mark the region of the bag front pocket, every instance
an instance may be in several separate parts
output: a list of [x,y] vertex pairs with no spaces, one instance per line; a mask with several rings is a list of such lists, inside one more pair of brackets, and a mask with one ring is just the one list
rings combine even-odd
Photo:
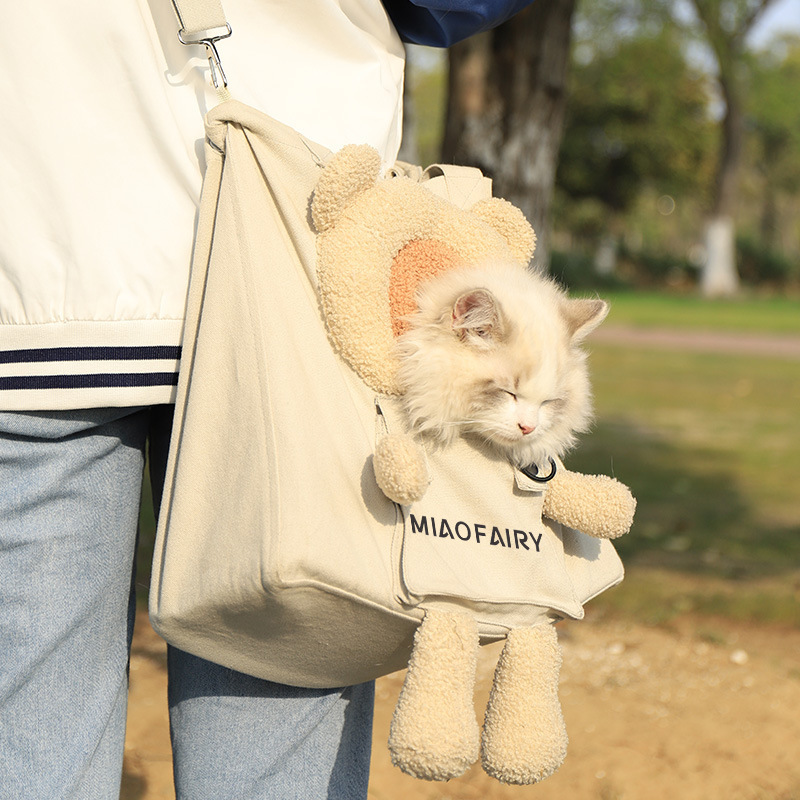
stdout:
[[411,505],[402,507],[404,525],[400,569],[402,581],[402,602],[411,606],[446,598],[456,605],[485,609],[487,605],[526,605],[549,609],[574,617],[581,617],[583,612],[567,572],[560,525],[542,519],[543,490],[523,490],[517,485],[512,467],[474,442],[461,440],[444,450],[428,454],[433,481],[424,497]]

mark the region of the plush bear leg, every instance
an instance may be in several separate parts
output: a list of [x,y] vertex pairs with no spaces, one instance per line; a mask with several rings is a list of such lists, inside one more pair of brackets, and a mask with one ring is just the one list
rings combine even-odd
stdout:
[[406,678],[395,711],[390,730],[389,747],[393,764],[412,776],[427,780],[447,780],[462,774],[478,758],[480,737],[474,709],[473,698],[479,641],[476,621],[468,614],[428,611],[417,632]]
[[539,782],[553,773],[561,764],[566,756],[567,736],[558,696],[558,682],[561,663],[561,653],[554,627],[548,623],[528,629],[517,629],[510,632],[498,663],[486,713],[482,742],[482,763],[486,772],[504,783],[527,784]]

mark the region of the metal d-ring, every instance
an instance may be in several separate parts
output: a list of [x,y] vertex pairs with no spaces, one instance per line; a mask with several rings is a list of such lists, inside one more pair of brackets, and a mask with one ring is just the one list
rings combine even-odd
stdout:
[[551,467],[551,471],[549,475],[543,477],[538,475],[538,468],[536,464],[531,464],[524,467],[520,467],[521,472],[533,481],[540,483],[546,483],[553,479],[556,474],[557,468],[553,457],[548,457]]

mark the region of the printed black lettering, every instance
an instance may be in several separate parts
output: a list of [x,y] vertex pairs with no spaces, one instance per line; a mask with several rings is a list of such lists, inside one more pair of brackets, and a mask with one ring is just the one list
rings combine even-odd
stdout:
[[411,514],[411,533],[420,533],[424,532],[425,535],[428,535],[428,523],[426,515],[421,518],[421,522],[418,522],[414,514]]
[[480,538],[486,536],[485,531],[486,525],[475,523],[474,527],[476,539],[476,543],[480,543]]
[[[452,539],[454,539],[453,533],[446,519],[442,519],[440,524],[439,537],[444,538],[448,536]],[[446,532],[444,531],[446,527]]]
[[504,547],[506,546],[501,535],[499,530],[497,527],[493,527],[491,536],[490,545],[500,545]]
[[[463,541],[468,541],[471,536],[471,531],[469,525],[462,521],[458,521],[455,526],[455,533],[458,538]],[[461,525],[466,531],[466,536],[464,536],[459,532]]]
[[509,529],[505,529],[506,535],[506,539],[507,545],[510,550],[511,546]]
[[524,531],[515,529],[514,531],[515,545],[518,550],[521,544],[524,549],[529,550],[528,545],[524,542],[526,542],[527,536]]
[[543,532],[539,532],[538,538],[529,532],[529,535],[534,542],[536,549],[537,553],[540,552],[540,546],[539,546],[543,536]]

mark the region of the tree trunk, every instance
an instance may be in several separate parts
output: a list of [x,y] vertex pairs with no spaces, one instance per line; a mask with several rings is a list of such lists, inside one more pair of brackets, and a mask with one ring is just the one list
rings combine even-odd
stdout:
[[735,256],[735,230],[733,218],[729,216],[716,216],[706,222],[705,238],[706,260],[701,273],[701,292],[708,297],[728,297],[736,294],[739,289],[739,282]]
[[740,285],[736,262],[735,231],[734,215],[736,206],[744,132],[744,118],[738,78],[736,74],[737,63],[728,64],[721,63],[719,80],[726,105],[720,156],[717,169],[714,202],[711,217],[707,222],[705,235],[706,261],[701,274],[701,292],[707,296],[731,296],[739,292]]
[[414,64],[411,58],[407,57],[405,67],[403,95],[403,121],[401,145],[398,154],[398,160],[413,164],[419,164],[418,131],[418,120],[414,88],[414,82],[416,77]]
[[616,272],[618,257],[619,243],[617,237],[613,234],[608,232],[601,236],[599,243],[595,251],[594,260],[594,267],[597,274],[604,277],[608,277],[613,276]]
[[494,192],[520,208],[536,230],[538,240],[534,263],[545,270],[549,261],[549,212],[566,105],[571,24],[576,0],[538,0],[510,21],[490,32],[467,40],[450,49],[449,96],[443,148],[443,161],[477,166],[494,181]]
[[711,215],[706,227],[706,263],[701,274],[701,291],[710,296],[729,296],[739,291],[739,278],[736,266],[734,217],[744,136],[744,115],[743,108],[744,80],[742,75],[747,34],[762,16],[773,0],[753,0],[730,2],[715,0],[693,0],[694,7],[705,28],[707,40],[717,61],[719,85],[726,105],[722,126],[722,140],[716,178],[715,194]]

